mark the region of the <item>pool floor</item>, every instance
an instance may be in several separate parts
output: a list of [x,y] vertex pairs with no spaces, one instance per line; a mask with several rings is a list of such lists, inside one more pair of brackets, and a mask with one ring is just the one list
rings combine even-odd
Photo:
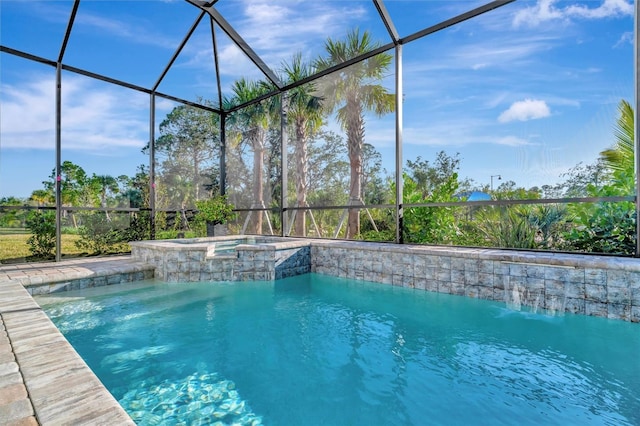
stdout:
[[330,424],[406,425],[411,424],[640,424],[640,336],[636,324],[579,315],[548,315],[507,309],[506,304],[312,274],[272,282],[226,283],[176,283],[146,282],[39,297],[38,302],[122,406],[138,424],[245,424],[249,425]]

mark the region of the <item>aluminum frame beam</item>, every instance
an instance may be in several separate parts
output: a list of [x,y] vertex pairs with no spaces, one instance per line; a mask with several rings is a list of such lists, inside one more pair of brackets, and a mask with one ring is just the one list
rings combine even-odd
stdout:
[[65,33],[62,44],[60,49],[58,58],[58,62],[62,62],[64,55],[73,26],[77,12],[81,0],[75,0],[74,3]]
[[640,29],[640,15],[638,3],[636,0],[634,8],[634,80],[635,98],[634,102],[635,112],[634,120],[635,174],[635,186],[636,190],[635,197],[636,225],[636,238],[635,257],[640,257],[640,136],[638,131],[640,116],[640,62],[640,37],[639,33]]
[[188,2],[199,8],[209,14],[211,17],[218,25],[231,39],[236,45],[261,71],[274,85],[280,89],[283,85],[279,78],[275,73],[260,57],[221,14],[213,7],[213,3],[209,3],[198,0],[185,0]]
[[[432,207],[466,207],[489,206],[502,206],[523,205],[540,204],[544,205],[549,204],[592,203],[615,202],[635,202],[635,196],[617,196],[613,197],[591,197],[571,198],[549,199],[532,199],[510,200],[463,201],[402,204],[403,209],[413,208]],[[300,210],[342,210],[346,208],[365,209],[395,209],[397,204],[368,204],[359,206],[339,205],[295,207],[287,207],[287,211]],[[263,209],[247,208],[238,208],[234,210],[240,212],[253,211],[261,211],[265,210],[278,211],[277,207]],[[176,209],[164,209],[161,211],[173,211]]]
[[55,185],[55,200],[56,212],[55,216],[56,236],[56,241],[55,260],[60,261],[62,257],[62,242],[61,238],[62,220],[62,191],[61,187],[62,159],[61,155],[62,145],[62,74],[62,62],[73,26],[79,5],[80,0],[75,0],[72,9],[67,25],[56,63],[56,89],[55,112],[56,113],[55,124],[56,164],[55,165],[56,172]]
[[424,29],[401,39],[399,43],[405,44],[426,36],[467,20],[516,1],[517,0],[496,0],[492,2],[444,21],[440,23]]
[[175,61],[190,38],[194,32],[204,16],[206,12],[202,11],[198,16],[179,45],[166,66],[152,88],[152,91],[155,92],[168,72]]
[[210,22],[211,30],[214,65],[216,77],[216,82],[218,94],[218,106],[222,111],[223,105],[222,86],[221,82],[219,64],[217,42],[215,31],[215,22],[211,17]]
[[380,17],[388,31],[391,38],[394,43],[399,43],[400,37],[398,32],[396,29],[392,19],[385,6],[383,0],[373,0],[373,2],[380,16]]
[[395,105],[396,109],[395,136],[395,157],[396,205],[396,243],[400,244],[404,242],[404,210],[403,189],[404,185],[403,172],[403,101],[404,97],[403,84],[403,46],[399,44],[396,47],[395,63],[396,81],[396,90]]

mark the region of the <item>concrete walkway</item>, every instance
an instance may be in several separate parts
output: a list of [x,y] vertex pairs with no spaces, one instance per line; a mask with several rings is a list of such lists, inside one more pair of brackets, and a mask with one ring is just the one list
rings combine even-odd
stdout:
[[20,425],[129,425],[135,424],[54,325],[30,295],[40,293],[99,285],[104,285],[153,276],[153,268],[148,265],[132,261],[128,255],[104,258],[78,259],[56,263],[49,263],[0,266],[0,422],[3,426]]

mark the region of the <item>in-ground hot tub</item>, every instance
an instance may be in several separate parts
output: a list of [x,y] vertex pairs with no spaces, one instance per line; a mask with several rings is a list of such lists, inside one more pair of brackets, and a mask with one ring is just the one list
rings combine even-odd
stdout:
[[272,280],[311,272],[310,241],[270,237],[235,235],[233,236],[187,239],[143,241],[130,242],[133,258],[154,265],[156,269],[156,277],[167,282]]
[[402,245],[355,241],[337,241],[313,239],[292,239],[279,237],[245,236],[241,235],[191,240],[149,241],[132,243],[133,258],[155,266],[155,276],[166,281],[229,281],[270,280],[302,274],[310,271],[323,274],[477,298],[504,301],[515,307],[528,306],[558,312],[567,312],[640,322],[640,259],[603,256],[437,246]]
[[202,247],[206,247],[206,256],[209,258],[215,256],[236,255],[236,247],[239,245],[255,245],[268,243],[267,238],[248,236],[246,237],[230,239],[212,238],[196,238],[184,239],[164,240],[154,241],[163,247],[178,247],[181,251],[185,245],[191,249],[196,247],[199,251]]

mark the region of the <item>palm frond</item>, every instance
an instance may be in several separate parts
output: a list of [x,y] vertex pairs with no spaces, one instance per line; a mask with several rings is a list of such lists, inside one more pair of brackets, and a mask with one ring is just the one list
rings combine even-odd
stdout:
[[614,146],[600,153],[601,158],[605,166],[613,171],[624,171],[633,172],[635,164],[634,117],[634,111],[630,104],[623,99],[618,106],[619,116],[614,129],[614,133],[616,140]]

